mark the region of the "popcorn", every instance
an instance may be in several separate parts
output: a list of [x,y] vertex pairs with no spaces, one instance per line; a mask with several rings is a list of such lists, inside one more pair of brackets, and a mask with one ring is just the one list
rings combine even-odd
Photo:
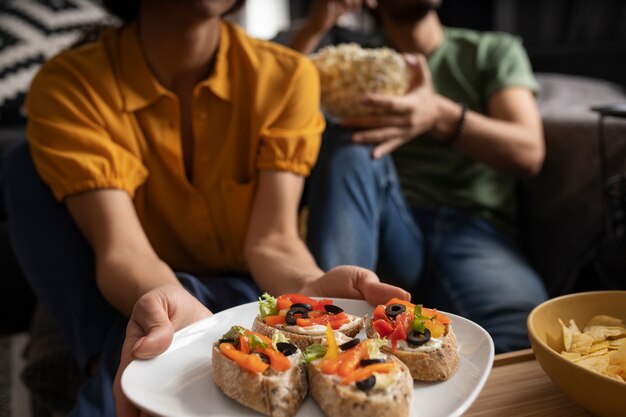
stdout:
[[405,93],[408,88],[410,76],[405,62],[400,54],[387,47],[363,49],[356,42],[325,47],[311,57],[320,74],[321,86],[321,101],[323,109],[331,115],[337,117],[354,116],[372,113],[372,109],[360,103],[361,97],[367,93],[374,93],[390,95],[400,95]]

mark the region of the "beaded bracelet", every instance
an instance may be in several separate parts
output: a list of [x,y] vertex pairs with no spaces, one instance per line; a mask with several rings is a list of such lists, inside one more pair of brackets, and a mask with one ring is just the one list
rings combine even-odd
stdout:
[[449,146],[453,144],[461,135],[463,131],[465,124],[466,113],[469,107],[464,103],[459,103],[461,110],[461,114],[458,122],[453,133],[442,143]]

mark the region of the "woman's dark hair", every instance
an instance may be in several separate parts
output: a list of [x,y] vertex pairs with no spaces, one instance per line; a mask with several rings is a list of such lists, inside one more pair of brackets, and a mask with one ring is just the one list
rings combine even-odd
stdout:
[[[137,19],[139,14],[140,0],[103,0],[104,7],[112,14],[121,19],[124,23],[128,23]],[[223,14],[226,15],[236,12],[238,10],[245,4],[246,0],[237,0],[235,4],[227,11]]]

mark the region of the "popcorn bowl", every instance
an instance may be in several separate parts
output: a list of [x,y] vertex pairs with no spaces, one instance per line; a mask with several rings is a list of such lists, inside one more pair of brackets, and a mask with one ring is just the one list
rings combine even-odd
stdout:
[[362,104],[361,99],[364,94],[371,93],[390,95],[400,95],[405,93],[409,85],[410,75],[402,55],[387,47],[375,48],[363,48],[355,43],[345,43],[326,47],[311,56],[313,62],[317,68],[320,75],[322,108],[328,115],[336,117],[356,116],[369,113],[373,110]]

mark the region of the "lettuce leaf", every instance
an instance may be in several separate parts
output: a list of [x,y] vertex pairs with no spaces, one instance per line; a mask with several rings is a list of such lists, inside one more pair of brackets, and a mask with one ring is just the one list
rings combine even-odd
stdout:
[[260,313],[263,318],[269,315],[277,315],[278,311],[276,305],[276,298],[267,293],[263,293],[259,298],[259,307]]
[[245,330],[242,326],[233,325],[230,330],[222,336],[222,339],[228,339],[235,340],[237,339],[239,335],[241,335],[245,334]]
[[303,353],[304,359],[307,363],[323,357],[326,353],[326,347],[320,344],[312,344],[305,349]]

